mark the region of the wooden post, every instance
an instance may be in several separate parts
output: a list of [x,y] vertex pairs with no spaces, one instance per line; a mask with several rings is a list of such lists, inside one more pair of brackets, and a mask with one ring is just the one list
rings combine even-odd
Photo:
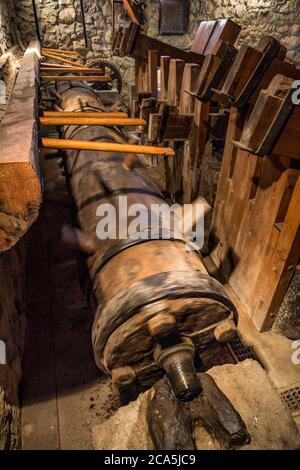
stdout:
[[185,91],[189,91],[191,92],[195,82],[197,81],[201,68],[198,64],[185,64],[182,81],[182,84],[180,100],[179,111],[182,113],[189,114],[194,112],[195,104],[195,98]]
[[157,79],[158,65],[158,52],[154,50],[154,51],[150,50],[149,52],[148,50],[148,65],[147,69],[148,75],[148,91],[151,95],[153,97],[157,98],[158,94],[158,83]]
[[182,81],[185,63],[185,62],[179,59],[171,59],[170,64],[168,84],[168,95],[167,99],[170,106],[179,106],[182,85]]
[[167,101],[168,93],[168,82],[169,78],[170,60],[171,60],[170,56],[161,56],[160,59],[160,100],[165,101]]

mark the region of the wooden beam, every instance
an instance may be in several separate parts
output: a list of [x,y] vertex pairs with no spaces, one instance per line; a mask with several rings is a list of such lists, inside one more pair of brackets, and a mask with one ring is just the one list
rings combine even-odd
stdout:
[[85,75],[77,75],[73,76],[69,75],[45,75],[41,76],[42,81],[76,81],[97,82],[107,82],[111,81],[111,77],[98,75],[95,76],[91,75],[83,76]]
[[39,86],[39,73],[40,47],[38,41],[32,41],[24,55],[5,115],[0,125],[0,252],[8,250],[21,238],[38,216],[42,195],[39,165],[38,140],[37,130]]
[[206,45],[204,52],[205,55],[213,53],[213,50],[218,40],[222,40],[224,43],[228,43],[234,45],[238,37],[241,30],[241,26],[234,22],[230,19],[220,19],[216,21],[215,29],[214,28],[210,37]]
[[70,149],[79,150],[92,150],[106,152],[127,153],[146,154],[153,155],[170,156],[174,156],[174,152],[173,149],[166,147],[156,147],[140,145],[121,144],[108,142],[95,142],[91,141],[71,140],[60,139],[42,138],[41,141],[41,147],[44,148]]
[[40,117],[40,124],[48,126],[74,125],[78,125],[109,126],[144,126],[147,124],[145,120],[141,119],[129,118],[113,118],[99,117],[95,118],[87,117]]
[[128,114],[125,112],[88,112],[84,111],[80,112],[76,111],[77,112],[71,111],[43,111],[41,115],[44,117],[49,117],[56,118],[54,117],[63,118],[69,118],[76,117],[74,118],[84,117],[89,118],[87,117],[94,118],[128,118]]
[[204,54],[205,49],[213,31],[216,25],[216,21],[214,20],[210,20],[208,21],[201,21],[197,32],[192,42],[191,49],[191,51],[200,54]]

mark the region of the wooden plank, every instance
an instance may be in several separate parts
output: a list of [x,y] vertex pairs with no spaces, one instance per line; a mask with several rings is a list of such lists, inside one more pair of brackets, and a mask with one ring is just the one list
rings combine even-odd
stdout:
[[200,73],[201,67],[197,64],[185,64],[182,81],[182,85],[180,97],[179,112],[185,114],[189,114],[194,112],[195,103],[195,99],[191,95],[185,91],[191,92],[194,85],[197,80]]
[[0,197],[1,201],[0,216],[0,252],[8,250],[21,238],[38,216],[41,199],[41,187],[39,167],[38,136],[38,125],[39,70],[40,52],[40,46],[38,41],[32,41],[25,53],[6,112],[0,126]]
[[242,90],[249,79],[253,70],[254,70],[262,56],[262,52],[256,49],[246,45],[242,45],[230,70],[222,89],[222,93],[231,97],[237,98]]
[[196,34],[192,42],[191,49],[191,51],[200,54],[204,54],[204,52],[206,48],[213,31],[216,25],[217,21],[215,20],[210,20],[208,21],[202,21],[200,24]]
[[183,75],[185,64],[184,60],[176,59],[171,59],[170,64],[168,84],[168,92],[167,101],[170,106],[179,106],[182,84]]
[[161,56],[160,59],[160,100],[167,100],[168,92],[168,83],[169,78],[170,60],[171,60],[170,56]]
[[205,55],[213,53],[213,50],[216,44],[219,40],[234,45],[238,37],[241,30],[241,26],[229,19],[219,19],[216,24],[210,36],[204,51]]
[[147,68],[148,76],[148,91],[153,97],[157,98],[158,94],[158,75],[157,77],[158,71],[158,52],[155,50],[152,50],[148,51],[148,64]]
[[[176,112],[170,112],[168,115],[167,121],[164,127],[163,132],[160,136],[160,141],[176,140],[176,141],[189,139],[191,132],[192,125],[193,121],[193,114],[184,114]],[[156,113],[151,113],[149,117],[149,133],[150,139],[154,139],[154,142],[158,137],[158,129],[161,123],[162,114]]]

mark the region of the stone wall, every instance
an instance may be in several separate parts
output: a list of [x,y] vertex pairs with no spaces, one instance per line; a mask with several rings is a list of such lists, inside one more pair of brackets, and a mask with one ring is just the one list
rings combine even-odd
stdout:
[[[241,25],[242,29],[237,44],[239,45],[244,42],[252,46],[256,45],[262,35],[272,35],[282,42],[288,48],[289,54],[289,58],[300,64],[300,0],[191,0],[191,4],[189,30],[188,34],[180,36],[164,36],[159,38],[165,41],[183,48],[189,48],[192,40],[197,31],[200,21],[208,19],[230,18],[234,21]],[[158,8],[155,4],[151,6],[150,23],[150,30],[152,36],[158,36]]]
[[12,40],[12,34],[10,9],[9,0],[1,0],[0,5],[0,56],[7,51],[7,49],[11,46]]
[[[251,45],[255,45],[263,34],[271,34],[281,40],[289,49],[289,57],[300,64],[300,0],[239,0],[191,0],[190,25],[188,34],[180,36],[164,36],[160,39],[182,48],[189,48],[201,20],[213,18],[230,17],[242,26],[242,32],[238,43],[246,41]],[[85,49],[83,30],[81,21],[80,6],[79,0],[39,0],[37,4],[40,27],[43,42],[46,47],[55,47],[59,46],[76,50],[82,52],[88,60],[99,58],[111,58],[112,32],[112,13],[111,0],[88,0],[84,1],[87,31],[89,41],[88,48]],[[14,0],[17,17],[17,24],[22,36],[23,41],[27,43],[35,36],[36,32],[31,0]],[[113,57],[114,62],[120,66],[125,84],[132,82],[134,75],[134,65],[131,59]],[[151,4],[149,13],[150,23],[149,35],[158,36],[158,4]],[[118,14],[116,20],[117,25],[124,21],[124,15]]]

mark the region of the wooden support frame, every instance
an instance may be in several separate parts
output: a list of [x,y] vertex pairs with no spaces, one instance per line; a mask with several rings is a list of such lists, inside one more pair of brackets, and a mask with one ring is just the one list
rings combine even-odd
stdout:
[[[232,106],[212,224],[211,231],[211,258],[240,298],[258,331],[265,331],[271,328],[299,258],[300,248],[300,201],[299,194],[300,170],[289,157],[298,157],[293,136],[299,135],[299,116],[292,112],[284,124],[273,129],[272,122],[277,117],[286,97],[291,101],[289,91],[293,79],[278,76],[273,79],[267,92],[261,91],[261,100],[257,101],[257,106],[249,116],[246,110],[240,111]],[[279,152],[257,157],[248,147],[256,142],[261,142],[261,138],[267,139],[270,131],[277,144],[289,128]],[[299,113],[299,109],[295,105],[294,112]]]

